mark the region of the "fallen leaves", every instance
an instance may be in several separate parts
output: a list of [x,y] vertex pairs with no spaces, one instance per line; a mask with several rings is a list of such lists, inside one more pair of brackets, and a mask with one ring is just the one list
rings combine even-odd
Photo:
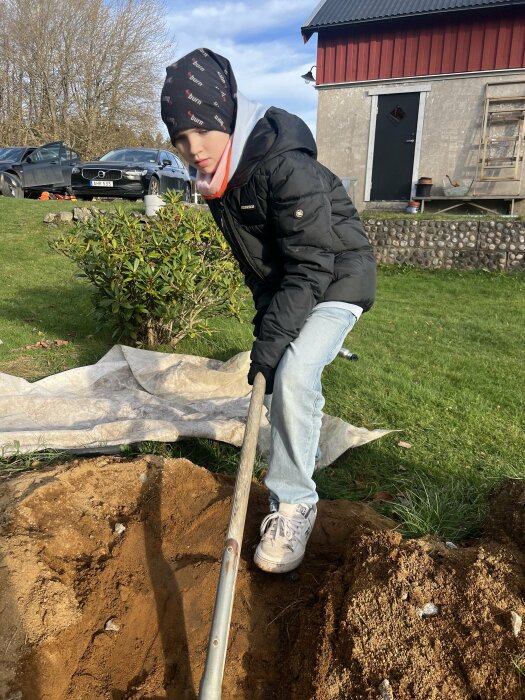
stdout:
[[61,339],[53,340],[49,340],[43,339],[35,343],[24,346],[24,349],[51,349],[51,348],[67,346],[70,341]]

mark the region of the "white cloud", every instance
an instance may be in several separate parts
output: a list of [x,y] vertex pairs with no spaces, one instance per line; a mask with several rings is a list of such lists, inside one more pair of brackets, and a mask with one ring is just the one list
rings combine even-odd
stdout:
[[315,39],[304,45],[299,29],[315,6],[315,0],[264,0],[253,7],[246,2],[197,2],[186,12],[177,9],[183,3],[177,0],[167,6],[176,8],[166,16],[171,30],[174,34],[176,45],[173,60],[198,47],[206,47],[228,58],[232,64],[239,88],[248,98],[257,100],[266,105],[274,105],[295,113],[304,119],[315,135],[317,94],[312,85],[307,84],[300,78],[316,61]]
[[263,0],[255,5],[247,2],[196,2],[192,8],[188,10],[188,2],[176,0],[170,4],[175,10],[169,13],[167,18],[176,32],[199,32],[203,29],[212,27],[217,36],[223,37],[244,35],[245,36],[257,35],[269,30],[295,24],[298,39],[302,41],[300,34],[300,27],[307,19],[315,5],[315,0]]

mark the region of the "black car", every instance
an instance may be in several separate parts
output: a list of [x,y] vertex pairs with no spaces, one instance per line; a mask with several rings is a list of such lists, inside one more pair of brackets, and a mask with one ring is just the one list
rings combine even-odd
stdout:
[[146,194],[160,194],[169,189],[182,191],[184,200],[190,201],[191,195],[190,176],[184,164],[175,154],[162,149],[140,148],[116,148],[94,161],[81,163],[72,170],[72,190],[74,195],[81,199],[91,199],[95,196],[100,197],[114,197],[132,199],[140,199]]
[[0,148],[0,190],[3,195],[20,198],[36,195],[44,191],[59,193],[65,193],[69,191],[71,184],[71,172],[72,166],[80,162],[80,156],[62,141],[57,141],[37,147],[6,147]]

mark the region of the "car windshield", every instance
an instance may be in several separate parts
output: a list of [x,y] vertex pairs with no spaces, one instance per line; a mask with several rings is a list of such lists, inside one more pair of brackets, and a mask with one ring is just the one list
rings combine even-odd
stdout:
[[115,149],[100,157],[99,161],[112,161],[132,163],[156,163],[158,151],[157,150],[139,149]]
[[0,148],[0,161],[15,162],[19,161],[26,150],[25,148],[21,147],[7,147],[3,148]]

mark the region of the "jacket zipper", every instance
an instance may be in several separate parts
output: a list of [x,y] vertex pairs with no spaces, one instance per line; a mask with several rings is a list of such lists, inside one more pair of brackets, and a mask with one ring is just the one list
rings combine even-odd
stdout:
[[235,235],[235,231],[223,202],[222,197],[220,200],[220,214],[221,228],[223,232],[227,230],[229,234],[224,234],[231,246],[233,250],[237,252],[238,257],[242,259],[253,273],[264,282],[265,279],[261,272],[255,267],[247,250],[241,240]]

